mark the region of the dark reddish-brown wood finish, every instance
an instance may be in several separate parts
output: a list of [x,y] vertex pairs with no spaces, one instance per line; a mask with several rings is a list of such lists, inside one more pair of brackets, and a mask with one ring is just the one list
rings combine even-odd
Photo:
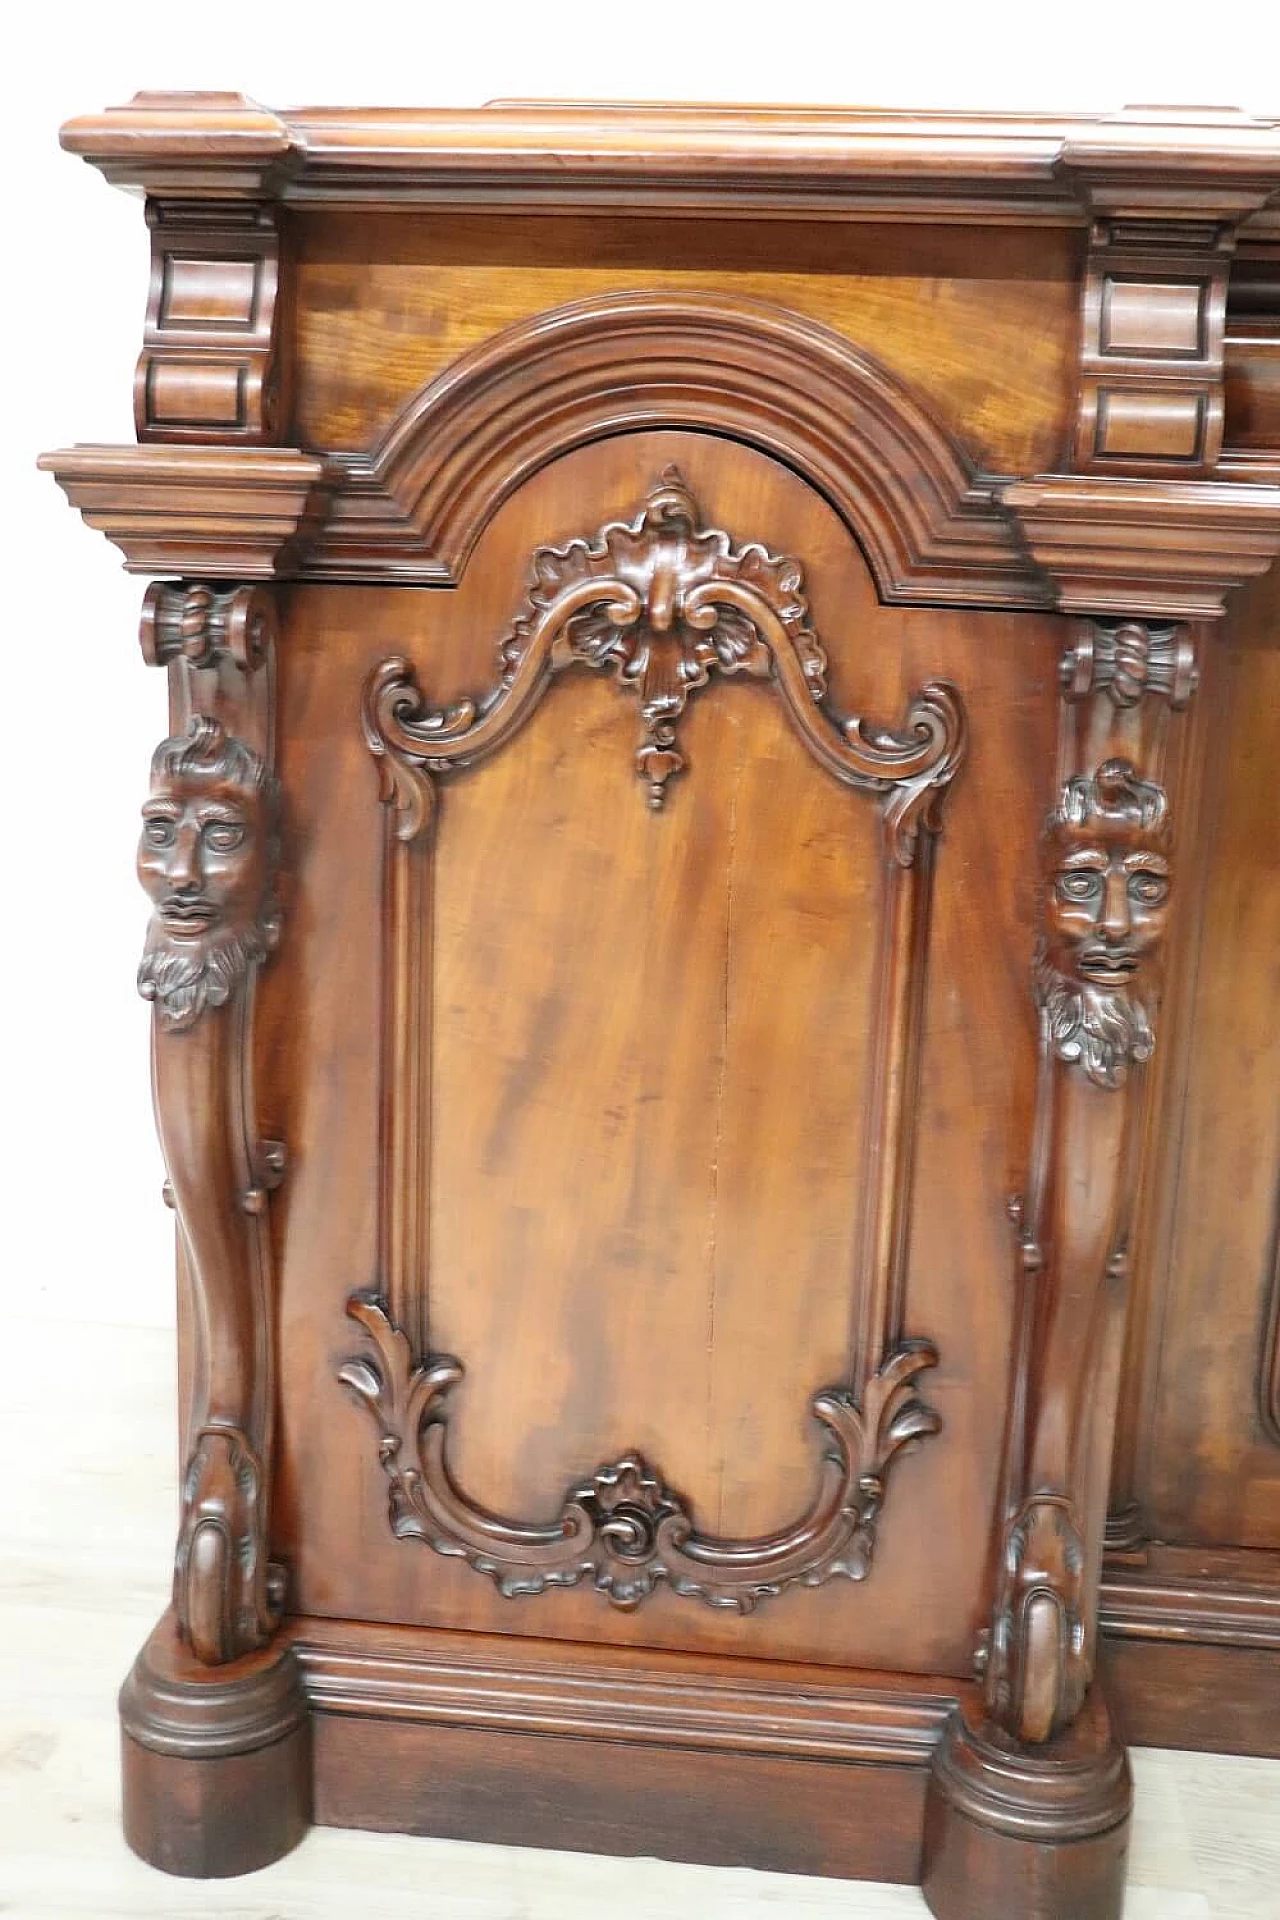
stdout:
[[1280,1671],[1280,1327],[1275,1080],[1274,577],[1280,541],[1280,128],[1235,113],[1134,110],[1101,121],[509,103],[473,113],[269,112],[231,95],[147,95],[64,130],[64,144],[147,198],[153,279],[135,390],[139,444],[46,455],[68,498],[146,574],[142,651],[169,674],[172,725],[153,762],[138,867],[154,908],[139,984],[154,1006],[156,1113],[180,1235],[183,1492],[172,1605],[123,1690],[126,1835],[145,1859],[190,1876],[250,1870],[321,1822],[921,1882],[940,1920],[1116,1920],[1132,1798],[1124,1738],[1273,1750],[1260,1696]]

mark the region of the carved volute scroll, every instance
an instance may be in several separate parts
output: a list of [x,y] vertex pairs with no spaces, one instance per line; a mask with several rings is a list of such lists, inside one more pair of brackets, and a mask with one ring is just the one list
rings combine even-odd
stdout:
[[[825,653],[809,623],[799,563],[709,529],[680,474],[668,468],[634,520],[532,556],[528,596],[498,647],[498,681],[490,695],[435,711],[422,699],[407,661],[392,658],[373,673],[365,692],[364,735],[379,768],[385,817],[381,1191],[378,1281],[348,1306],[367,1338],[339,1375],[375,1419],[394,1532],[466,1560],[511,1596],[589,1580],[617,1606],[634,1607],[664,1581],[677,1593],[742,1612],[793,1583],[814,1586],[838,1574],[860,1580],[869,1572],[888,1466],[899,1450],[940,1425],[916,1392],[918,1376],[938,1359],[929,1342],[904,1337],[902,1322],[929,898],[940,801],[964,758],[964,712],[953,688],[932,683],[913,698],[897,731],[833,715],[826,704]],[[878,798],[883,822],[883,923],[872,1030],[876,1052],[868,1077],[867,1176],[855,1283],[861,1317],[847,1380],[816,1393],[811,1406],[822,1437],[815,1496],[795,1523],[763,1539],[726,1539],[699,1532],[690,1506],[635,1452],[587,1471],[545,1524],[509,1520],[482,1509],[459,1487],[448,1466],[449,1403],[465,1372],[457,1358],[433,1350],[427,1328],[431,847],[436,823],[436,779],[499,750],[528,718],[553,676],[574,665],[610,670],[640,709],[634,768],[655,811],[684,763],[677,728],[689,696],[717,675],[743,674],[773,687],[806,747],[834,778]]]
[[1172,883],[1173,826],[1164,782],[1170,712],[1189,700],[1195,684],[1194,648],[1186,629],[1130,622],[1116,627],[1085,624],[1063,660],[1058,795],[1043,834],[1042,930],[1032,969],[1040,1037],[1039,1079],[1027,1194],[1015,1204],[1020,1282],[1015,1393],[1006,1459],[1003,1527],[993,1627],[985,1649],[987,1709],[1013,1736],[1034,1744],[1046,1742],[1076,1719],[1092,1675],[1096,1603],[1125,1317],[1147,1064],[1156,1045],[1163,949]]
[[264,1644],[279,1621],[284,1575],[269,1559],[269,1504],[274,1390],[267,1196],[283,1175],[283,1148],[256,1136],[249,1055],[255,972],[278,941],[279,792],[270,764],[273,607],[264,588],[218,593],[207,587],[156,585],[146,598],[142,635],[146,657],[169,661],[175,733],[154,754],[137,867],[154,909],[138,977],[140,993],[153,1004],[153,1077],[157,1123],[167,1171],[166,1194],[177,1212],[194,1321],[194,1365],[174,1578],[174,1610],[179,1629],[200,1661],[219,1665]]

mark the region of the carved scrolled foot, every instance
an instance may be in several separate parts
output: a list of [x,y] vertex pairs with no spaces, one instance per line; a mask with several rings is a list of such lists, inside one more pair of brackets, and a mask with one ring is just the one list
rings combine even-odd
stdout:
[[124,1830],[129,1846],[149,1864],[174,1875],[196,1878],[230,1877],[267,1866],[297,1846],[311,1823],[310,1712],[293,1652],[278,1643],[212,1670],[198,1662],[179,1638],[171,1615],[166,1615],[142,1650],[121,1691]]
[[229,1662],[268,1643],[279,1621],[284,1583],[283,1570],[267,1561],[262,1543],[262,1470],[243,1434],[230,1428],[206,1427],[199,1432],[183,1482],[183,1519],[175,1557],[174,1608],[186,1638],[200,1662],[211,1666]]
[[989,1920],[998,1914],[1012,1920],[1118,1920],[1122,1912],[1132,1793],[1127,1755],[1114,1734],[1104,1699],[1095,1686],[1073,1727],[1053,1741],[1033,1748],[1020,1745],[991,1722],[957,1709],[934,1755],[926,1805],[922,1881],[923,1895],[939,1920]]

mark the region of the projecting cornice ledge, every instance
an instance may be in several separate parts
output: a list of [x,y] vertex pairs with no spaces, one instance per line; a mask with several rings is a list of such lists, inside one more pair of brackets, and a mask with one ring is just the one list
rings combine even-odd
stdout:
[[73,507],[123,551],[129,572],[251,581],[295,572],[326,513],[332,476],[325,460],[293,449],[270,447],[84,445],[42,454],[39,467],[52,473]]
[[1015,223],[1070,222],[1137,208],[1159,215],[1193,203],[1202,216],[1236,220],[1259,213],[1280,194],[1280,126],[1230,109],[1132,108],[1104,117],[715,106],[664,106],[563,101],[504,101],[476,109],[396,110],[308,107],[276,114],[235,93],[153,93],[63,126],[62,145],[97,167],[111,183],[163,199],[280,199],[302,205],[464,208],[521,206],[549,211],[647,207],[748,217],[772,214],[844,219],[870,213],[929,220],[974,216]]
[[1198,619],[1220,617],[1230,591],[1267,571],[1280,551],[1280,486],[1050,474],[1008,482],[1000,493],[1033,562],[1052,582],[1055,603],[1060,610],[1098,615]]

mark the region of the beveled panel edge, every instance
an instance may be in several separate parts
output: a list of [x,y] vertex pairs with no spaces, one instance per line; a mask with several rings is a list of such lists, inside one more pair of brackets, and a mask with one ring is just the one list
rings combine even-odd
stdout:
[[115,184],[155,193],[277,195],[296,204],[581,209],[622,205],[721,212],[744,217],[801,211],[812,217],[948,218],[1083,224],[1087,208],[1191,196],[1242,215],[1260,210],[1280,188],[1280,126],[1233,109],[1145,107],[1086,117],[788,107],[513,101],[472,109],[392,110],[314,107],[274,113],[235,93],[141,93],[126,105],[67,122],[62,145],[97,166]]
[[315,1711],[668,1746],[821,1759],[927,1764],[956,1701],[974,1694],[973,1684],[943,1676],[899,1675],[721,1656],[521,1639],[428,1628],[394,1628],[312,1616],[294,1618],[283,1630],[297,1657],[310,1704]]

